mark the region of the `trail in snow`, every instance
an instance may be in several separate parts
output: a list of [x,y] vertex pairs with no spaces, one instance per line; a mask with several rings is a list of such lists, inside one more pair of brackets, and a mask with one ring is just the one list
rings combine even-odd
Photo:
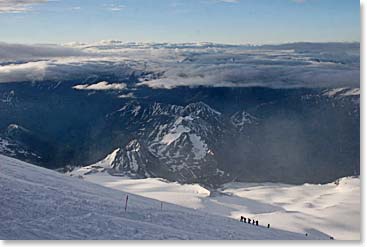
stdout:
[[[225,217],[213,215],[167,203],[161,208],[161,202],[136,195],[108,188],[85,181],[77,177],[71,177],[0,155],[0,239],[120,239],[275,239],[327,239],[316,234],[308,236],[281,230],[253,226]],[[124,201],[127,194],[129,198],[128,212],[124,213]]]

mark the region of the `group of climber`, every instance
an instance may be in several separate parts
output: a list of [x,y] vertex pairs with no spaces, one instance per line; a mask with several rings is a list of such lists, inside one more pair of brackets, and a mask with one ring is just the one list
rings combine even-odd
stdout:
[[[257,219],[256,221],[252,219],[244,217],[245,216],[241,216],[240,221],[241,222],[250,224],[254,225],[259,226],[259,222]],[[330,236],[330,240],[334,240],[334,237]],[[270,224],[267,224],[267,228],[270,228]],[[308,233],[305,233],[305,236],[308,237]]]
[[[254,225],[259,226],[259,222],[257,219],[256,221],[253,219],[247,218],[243,216],[241,216],[240,221],[241,222],[250,224]],[[269,225],[268,223],[267,228],[270,228],[270,224]]]

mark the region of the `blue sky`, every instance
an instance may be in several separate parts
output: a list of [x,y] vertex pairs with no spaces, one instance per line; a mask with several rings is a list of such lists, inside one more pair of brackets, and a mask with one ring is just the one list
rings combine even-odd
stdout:
[[60,43],[76,41],[85,42],[91,42],[106,39],[116,39],[124,41],[161,42],[197,42],[206,41],[224,43],[258,44],[271,43],[280,43],[302,41],[320,42],[337,41],[360,41],[360,4],[358,0],[107,0],[103,1],[97,0],[6,0],[0,3],[0,41],[15,43]]

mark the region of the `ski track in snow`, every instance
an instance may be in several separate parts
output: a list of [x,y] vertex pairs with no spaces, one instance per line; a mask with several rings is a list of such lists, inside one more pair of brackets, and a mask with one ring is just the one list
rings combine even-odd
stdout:
[[[150,199],[105,187],[85,181],[77,177],[71,177],[0,155],[0,239],[10,240],[15,239],[106,239],[207,239],[308,239],[327,239],[321,235],[310,236],[306,238],[304,235],[276,229],[252,226],[229,218],[210,214],[197,210],[189,209],[165,202],[162,211],[160,201]],[[130,195],[127,212],[124,211],[124,204],[126,195]],[[206,193],[203,189],[202,193]]]
[[[183,185],[162,180],[157,178],[139,179],[138,180],[125,177],[115,177],[102,172],[89,175],[83,177],[88,181],[108,187],[175,204],[205,212],[235,219],[239,219],[241,215],[259,220],[264,226],[268,223],[277,228],[309,235],[324,236],[332,236],[336,239],[343,240],[360,240],[360,178],[344,178],[340,180],[339,185],[332,183],[324,185],[317,185],[307,184],[298,186],[285,184],[267,183],[258,184],[254,183],[228,183],[214,196],[210,196],[210,191],[196,184],[190,185]],[[75,170],[73,175],[82,175],[81,171]]]

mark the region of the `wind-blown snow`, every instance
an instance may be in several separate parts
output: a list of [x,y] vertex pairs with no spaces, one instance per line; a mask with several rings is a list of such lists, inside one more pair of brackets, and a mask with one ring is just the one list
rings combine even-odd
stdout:
[[324,185],[315,185],[307,184],[298,186],[292,185],[268,183],[261,184],[247,183],[230,183],[225,185],[218,191],[211,192],[199,185],[183,185],[167,182],[156,178],[142,179],[137,180],[123,177],[115,177],[102,172],[83,177],[88,181],[116,189],[138,194],[147,197],[179,205],[222,216],[238,219],[242,215],[256,219],[263,223],[268,223],[277,228],[302,233],[307,233],[312,236],[332,236],[336,239],[343,240],[360,240],[360,178],[344,178],[337,182]]
[[[165,203],[161,210],[161,202],[93,184],[76,177],[71,177],[0,155],[0,197],[0,239],[10,240],[33,239],[314,239],[314,237],[290,232],[245,224],[233,219],[209,214]],[[129,197],[127,211],[124,211],[124,202],[127,194]]]

